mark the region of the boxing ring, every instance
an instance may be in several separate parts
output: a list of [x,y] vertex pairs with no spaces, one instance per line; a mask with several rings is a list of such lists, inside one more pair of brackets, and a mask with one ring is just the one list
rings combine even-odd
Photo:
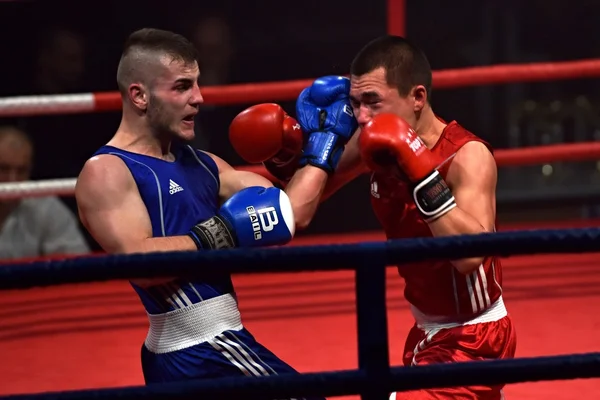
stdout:
[[[243,320],[273,319],[268,310],[279,307],[279,320],[294,311],[268,301],[257,301],[267,284],[281,296],[321,296],[320,301],[302,310],[308,313],[325,314],[336,307],[330,304],[343,299],[343,312],[350,316],[356,311],[355,331],[346,335],[358,344],[334,350],[339,338],[322,339],[324,344],[302,352],[328,353],[355,352],[358,358],[327,372],[307,364],[290,363],[303,372],[299,377],[274,376],[255,378],[236,378],[147,386],[133,385],[129,382],[105,383],[104,388],[28,390],[26,384],[20,384],[19,394],[2,390],[0,399],[83,400],[116,398],[123,399],[245,398],[280,398],[315,395],[336,396],[361,395],[363,399],[387,399],[390,391],[478,384],[518,383],[600,377],[600,352],[586,352],[540,357],[522,357],[518,346],[517,359],[405,368],[393,366],[391,361],[405,335],[396,332],[389,318],[389,308],[399,307],[401,288],[396,272],[386,266],[427,259],[496,255],[507,257],[507,275],[521,276],[514,282],[524,282],[523,269],[531,267],[529,279],[541,285],[546,276],[554,274],[564,280],[580,276],[590,284],[598,267],[596,252],[600,249],[600,227],[585,226],[556,229],[533,229],[516,226],[498,233],[472,236],[384,241],[381,233],[359,237],[298,239],[290,246],[265,249],[236,249],[212,252],[181,252],[135,255],[96,255],[16,262],[0,266],[0,288],[8,294],[2,300],[6,307],[0,314],[5,324],[0,332],[0,343],[21,343],[27,332],[15,325],[24,323],[53,325],[52,313],[47,313],[55,295],[64,296],[63,307],[78,307],[83,286],[94,285],[99,301],[94,307],[115,307],[137,322],[135,337],[115,344],[138,362],[138,349],[145,332],[144,315],[131,290],[114,282],[132,278],[146,278],[198,272],[198,265],[203,265],[203,275],[228,270],[235,274]],[[600,59],[565,62],[495,66],[435,71],[433,82],[436,89],[478,85],[580,78],[600,76]],[[117,111],[121,107],[118,92],[0,98],[0,117]],[[204,102],[215,105],[293,100],[311,80],[222,86],[203,89]],[[600,160],[600,142],[542,146],[498,151],[495,156],[499,167],[528,165],[557,161]],[[0,199],[53,195],[72,196],[76,178],[0,184]],[[296,325],[275,325],[279,338],[263,342],[277,353],[286,346],[301,346],[302,340],[317,334],[299,314]],[[103,345],[103,325],[100,319],[93,327],[96,331],[90,346]],[[329,297],[297,287],[298,282],[319,286]],[[83,318],[68,322],[74,331],[87,329]],[[5,358],[23,352],[8,345],[3,347]],[[60,357],[66,349],[44,349],[52,357]],[[272,178],[261,166],[242,167]],[[17,300],[31,291],[41,291],[26,302]],[[48,328],[46,341],[62,332]],[[98,369],[113,369],[108,358]],[[249,327],[261,339],[267,332]],[[516,323],[520,342],[527,340]],[[257,307],[247,312],[245,301]],[[390,298],[390,281],[396,294]],[[511,314],[513,308],[508,295],[508,309]],[[133,306],[125,311],[121,308],[125,303]],[[410,318],[405,308],[401,318]],[[590,291],[590,298],[600,295]],[[327,337],[327,330],[317,333]],[[38,321],[40,313],[47,319]],[[293,336],[296,329],[303,335]]]

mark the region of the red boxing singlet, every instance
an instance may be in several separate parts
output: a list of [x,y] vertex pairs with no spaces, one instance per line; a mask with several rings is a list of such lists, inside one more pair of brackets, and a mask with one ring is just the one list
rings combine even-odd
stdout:
[[[487,257],[479,268],[469,275],[459,273],[449,261],[426,261],[398,266],[399,272],[405,281],[405,297],[417,310],[412,310],[431,316],[445,317],[450,320],[469,319],[487,310],[502,295],[502,273],[500,260],[496,257]],[[371,201],[374,212],[389,239],[423,237],[432,237],[432,233],[416,208],[409,184],[394,177],[374,172],[371,177]],[[452,158],[463,145],[471,141],[483,142],[492,152],[490,145],[461,126],[454,121],[447,125],[438,141],[430,151],[440,159],[440,173],[445,177],[452,162]]]

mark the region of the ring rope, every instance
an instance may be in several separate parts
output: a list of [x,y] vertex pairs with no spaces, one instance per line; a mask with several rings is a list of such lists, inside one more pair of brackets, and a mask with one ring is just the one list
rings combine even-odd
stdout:
[[[161,274],[175,275],[188,272],[202,273],[226,269],[230,271],[253,272],[363,268],[381,268],[388,264],[439,258],[458,258],[493,254],[502,255],[597,251],[600,244],[600,228],[582,229],[521,231],[437,238],[409,239],[347,245],[275,248],[271,249],[240,249],[197,252],[161,253],[110,256],[43,262],[0,268],[1,289],[33,287],[37,285],[116,278],[157,276]],[[0,400],[32,399],[37,400],[160,399],[186,399],[191,397],[222,398],[283,398],[314,395],[335,396],[358,394],[375,390],[388,392],[427,388],[461,386],[479,384],[501,384],[536,381],[600,377],[600,352],[559,356],[470,362],[412,367],[390,367],[384,373],[364,367],[358,370],[263,377],[243,377],[170,383],[158,385],[3,396]],[[382,265],[373,265],[373,260],[377,260]],[[69,277],[76,273],[75,281]],[[370,300],[367,295],[362,301]]]
[[[497,65],[450,69],[433,71],[433,87],[443,89],[495,84],[600,77],[600,59],[586,59],[571,61]],[[32,116],[112,111],[120,110],[122,106],[119,91],[76,94],[40,95],[6,97],[0,98],[0,117]],[[205,104],[222,105],[276,101],[294,100],[304,88],[312,84],[314,79],[305,79],[275,82],[226,85],[202,88]]]
[[[600,142],[583,142],[578,143],[537,146],[515,149],[502,149],[495,151],[496,162],[499,167],[529,165],[549,163],[563,161],[581,161],[600,160]],[[58,179],[9,183],[0,183],[0,200],[54,195],[59,196],[73,196],[77,179],[73,178]],[[261,165],[246,165],[235,168],[256,173],[274,182],[275,178]]]
[[86,256],[57,260],[47,260],[3,265],[0,269],[0,290],[29,288],[61,284],[126,279],[191,275],[218,276],[226,271],[232,273],[327,271],[366,268],[378,268],[370,260],[376,260],[384,266],[402,264],[432,259],[456,259],[470,257],[568,253],[600,251],[600,228],[575,228],[571,229],[549,229],[513,231],[431,238],[398,239],[356,244],[345,244],[239,249],[192,252],[167,252]]
[[223,378],[171,383],[149,386],[137,386],[122,388],[92,389],[21,395],[0,396],[0,400],[115,400],[147,400],[203,398],[242,398],[246,399],[287,398],[307,396],[337,396],[354,395],[370,390],[374,384],[388,392],[430,388],[454,387],[470,385],[493,385],[498,384],[600,377],[600,353],[587,353],[556,356],[442,364],[412,367],[391,367],[388,374],[383,374],[374,379],[362,370],[354,370],[314,373],[286,376]]
[[77,178],[66,178],[64,179],[54,179],[35,181],[18,182],[4,183],[0,184],[0,200],[31,197],[56,196],[70,196],[74,195]]

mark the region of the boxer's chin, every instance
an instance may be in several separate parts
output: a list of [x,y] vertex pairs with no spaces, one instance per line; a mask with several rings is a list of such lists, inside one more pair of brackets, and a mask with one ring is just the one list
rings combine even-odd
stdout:
[[176,130],[178,138],[184,141],[190,141],[194,139],[195,135],[194,126],[194,122],[182,121],[181,125],[180,125],[179,129]]

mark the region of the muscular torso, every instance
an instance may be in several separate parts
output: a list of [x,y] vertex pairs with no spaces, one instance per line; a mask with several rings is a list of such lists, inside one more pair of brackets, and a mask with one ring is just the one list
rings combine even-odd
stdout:
[[[502,281],[500,260],[495,257],[488,257],[472,274],[464,275],[457,271],[449,261],[426,261],[398,266],[400,275],[405,279],[405,298],[422,313],[433,316],[447,317],[451,319],[466,319],[483,312],[500,297]],[[371,201],[373,209],[388,238],[395,239],[433,236],[428,226],[421,217],[414,204],[409,184],[392,176],[374,172],[371,176]],[[439,158],[439,171],[445,177],[456,153],[466,142],[477,141],[489,145],[453,121],[447,125],[431,152]]]
[[[132,175],[151,222],[153,237],[164,237],[185,235],[194,224],[209,219],[215,215],[219,206],[219,192],[220,184],[218,168],[210,156],[187,146],[179,146],[174,149],[175,161],[167,161],[123,150],[109,146],[104,146],[95,154],[110,154],[118,157],[125,163]],[[200,279],[193,277],[182,277],[166,282],[141,286],[137,281],[131,283],[149,313],[156,314],[180,309],[214,297],[233,292],[233,286],[229,274],[209,279]]]

